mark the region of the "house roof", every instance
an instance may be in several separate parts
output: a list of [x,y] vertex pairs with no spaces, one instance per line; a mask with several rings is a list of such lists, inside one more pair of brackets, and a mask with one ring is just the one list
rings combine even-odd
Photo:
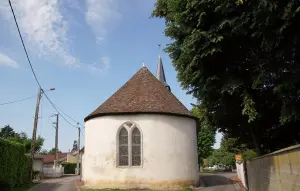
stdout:
[[[49,154],[47,155],[42,155],[43,157],[43,162],[45,163],[49,163],[54,162],[55,158],[55,154]],[[68,153],[58,153],[58,159],[61,159],[67,157]]]
[[83,146],[80,151],[80,153],[84,153],[85,147]]
[[163,83],[156,78],[146,67],[143,67],[133,76],[116,92],[101,105],[89,115],[84,119],[85,122],[93,118],[108,115],[130,114],[153,113],[165,114],[181,116],[195,118],[183,104],[165,87]]

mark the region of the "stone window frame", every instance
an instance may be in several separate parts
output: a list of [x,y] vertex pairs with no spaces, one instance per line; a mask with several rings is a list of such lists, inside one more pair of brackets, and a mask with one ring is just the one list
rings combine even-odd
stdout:
[[[121,168],[142,168],[143,166],[143,132],[142,132],[140,127],[134,122],[130,121],[126,121],[121,125],[120,126],[117,132],[116,141],[117,145],[116,143],[116,167]],[[122,128],[124,128],[127,130],[128,134],[128,165],[124,166],[120,166],[119,163],[119,135]],[[141,161],[139,166],[133,166],[132,163],[132,133],[135,128],[136,128],[139,130],[141,139],[141,143],[140,144],[141,148],[140,155]],[[127,124],[132,124],[131,126]]]

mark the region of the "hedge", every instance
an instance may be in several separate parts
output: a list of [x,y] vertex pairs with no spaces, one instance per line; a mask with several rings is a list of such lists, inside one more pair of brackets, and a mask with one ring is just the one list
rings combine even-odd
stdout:
[[2,186],[6,185],[10,187],[16,187],[25,185],[29,183],[30,183],[30,169],[31,165],[30,160],[31,162],[30,157],[25,155],[25,148],[23,144],[13,142],[0,138],[0,184],[2,184]]

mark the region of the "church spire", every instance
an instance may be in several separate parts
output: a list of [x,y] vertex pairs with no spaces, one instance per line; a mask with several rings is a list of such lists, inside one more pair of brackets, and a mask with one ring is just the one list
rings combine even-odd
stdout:
[[158,66],[157,64],[156,78],[163,83],[164,86],[171,91],[170,86],[167,84],[165,75],[162,61],[161,57],[159,54]]

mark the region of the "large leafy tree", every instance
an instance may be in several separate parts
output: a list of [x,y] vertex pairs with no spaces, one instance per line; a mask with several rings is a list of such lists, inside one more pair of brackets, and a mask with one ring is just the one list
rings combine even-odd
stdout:
[[191,113],[198,117],[197,126],[197,143],[198,157],[198,161],[199,165],[202,165],[203,163],[203,159],[204,159],[211,155],[211,153],[213,150],[213,146],[215,142],[215,131],[213,127],[208,123],[206,118],[198,107],[194,106],[191,111]]
[[240,138],[248,144],[251,137],[252,144],[259,154],[268,152],[300,142],[299,124],[300,108],[300,69],[299,61],[300,57],[300,27],[300,6],[299,1],[245,0],[189,0],[185,1],[177,0],[157,0],[152,16],[164,18],[166,24],[165,35],[171,38],[173,42],[167,46],[166,50],[170,55],[182,86],[201,102],[199,106],[210,120],[210,123],[220,131]]

